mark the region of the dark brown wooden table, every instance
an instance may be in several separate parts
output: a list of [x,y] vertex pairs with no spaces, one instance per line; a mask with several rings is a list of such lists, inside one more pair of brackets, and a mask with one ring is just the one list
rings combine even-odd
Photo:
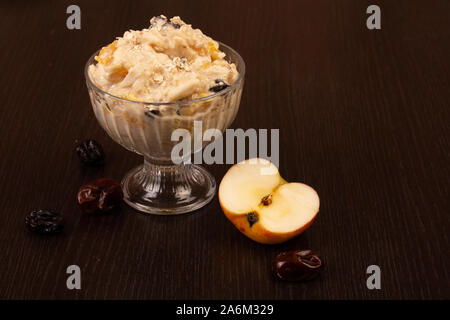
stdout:
[[[419,1],[324,1],[41,1],[9,0],[0,3],[1,79],[0,156],[0,298],[15,299],[256,299],[450,299],[449,185],[450,19],[450,1]],[[168,16],[178,15],[214,38],[230,45],[241,53],[247,64],[246,82],[240,110],[232,128],[280,128],[280,171],[288,180],[305,182],[317,190],[321,198],[321,210],[313,226],[300,236],[282,245],[268,246],[253,242],[239,233],[221,212],[217,197],[207,206],[194,214],[174,217],[142,216],[126,206],[116,214],[94,217],[80,215],[74,196],[79,186],[98,177],[121,178],[127,171],[141,162],[141,158],[113,142],[100,127],[93,114],[84,81],[83,66],[93,52],[127,30],[147,27],[151,16],[162,13]],[[311,247],[321,254],[327,264],[321,278],[309,283],[282,283],[273,278],[269,269],[271,259],[281,250]],[[24,223],[25,214],[36,208],[52,208],[64,214],[66,226],[61,236],[44,237],[27,232]],[[103,145],[109,160],[99,169],[81,167],[74,153],[76,142],[88,138],[98,139]],[[82,30],[66,29],[66,8],[73,2],[82,8]],[[366,7],[375,3],[381,7],[382,29],[371,31],[366,28]],[[66,289],[66,267],[73,264],[81,266],[82,290]],[[382,290],[368,290],[366,286],[366,267],[372,264],[380,265]],[[207,166],[219,183],[229,165]]]

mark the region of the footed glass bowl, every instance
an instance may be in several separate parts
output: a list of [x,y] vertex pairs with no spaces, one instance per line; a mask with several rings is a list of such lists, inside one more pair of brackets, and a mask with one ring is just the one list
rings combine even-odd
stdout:
[[98,88],[89,77],[88,68],[91,64],[96,64],[95,57],[98,51],[92,55],[86,64],[85,71],[86,82],[95,116],[102,127],[112,139],[127,149],[144,157],[144,163],[128,172],[121,182],[125,202],[142,213],[170,215],[186,213],[200,208],[207,204],[213,198],[216,188],[216,183],[214,177],[202,167],[194,164],[174,164],[171,157],[173,147],[180,141],[171,141],[172,132],[177,129],[185,129],[190,133],[191,141],[191,153],[200,152],[209,142],[203,142],[197,151],[194,147],[194,121],[201,121],[202,133],[208,129],[217,129],[222,132],[231,125],[238,111],[244,82],[245,64],[238,52],[219,42],[221,51],[225,52],[227,61],[234,62],[240,74],[238,79],[230,86],[225,89],[210,96],[193,100],[165,103],[139,102],[116,97]]

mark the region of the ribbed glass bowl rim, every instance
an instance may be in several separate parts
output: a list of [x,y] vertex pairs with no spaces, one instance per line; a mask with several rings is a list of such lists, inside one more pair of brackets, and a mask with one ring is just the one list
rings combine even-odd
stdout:
[[187,100],[170,102],[147,102],[143,101],[131,100],[119,97],[111,94],[103,90],[96,86],[94,82],[89,77],[88,69],[94,60],[94,57],[98,54],[101,49],[98,50],[91,55],[86,64],[84,69],[84,73],[87,83],[97,91],[114,99],[129,103],[134,103],[142,105],[163,106],[172,105],[176,105],[181,106],[203,101],[209,100],[215,97],[223,95],[236,88],[243,79],[245,75],[245,71],[246,67],[243,59],[238,52],[229,46],[218,41],[220,47],[225,47],[234,54],[237,58],[239,66],[241,70],[238,78],[233,84],[226,88],[218,92],[208,96],[191,100]]

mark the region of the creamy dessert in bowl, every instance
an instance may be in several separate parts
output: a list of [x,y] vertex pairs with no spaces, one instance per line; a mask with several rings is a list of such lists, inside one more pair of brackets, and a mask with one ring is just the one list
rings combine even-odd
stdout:
[[173,165],[170,152],[179,141],[171,141],[172,132],[177,129],[187,129],[194,140],[194,121],[202,121],[202,131],[213,128],[224,131],[234,119],[238,110],[244,81],[245,65],[238,53],[231,48],[212,39],[177,17],[169,19],[162,15],[151,19],[149,28],[137,31],[131,30],[94,54],[86,64],[85,73],[87,85],[95,115],[103,129],[117,142],[127,149],[144,156],[144,165],[130,171],[122,182],[126,202],[138,210],[149,213],[170,214],[184,213],[197,209],[210,201],[215,191],[215,180],[203,167],[192,165]]

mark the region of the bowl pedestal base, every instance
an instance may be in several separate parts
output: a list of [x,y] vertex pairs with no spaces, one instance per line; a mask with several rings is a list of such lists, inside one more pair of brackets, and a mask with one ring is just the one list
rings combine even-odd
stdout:
[[191,212],[204,206],[210,202],[214,196],[216,188],[216,183],[214,177],[206,170],[200,166],[191,164],[169,165],[159,165],[144,159],[144,164],[133,169],[126,174],[121,183],[124,195],[124,201],[129,205],[143,214],[174,215]]

